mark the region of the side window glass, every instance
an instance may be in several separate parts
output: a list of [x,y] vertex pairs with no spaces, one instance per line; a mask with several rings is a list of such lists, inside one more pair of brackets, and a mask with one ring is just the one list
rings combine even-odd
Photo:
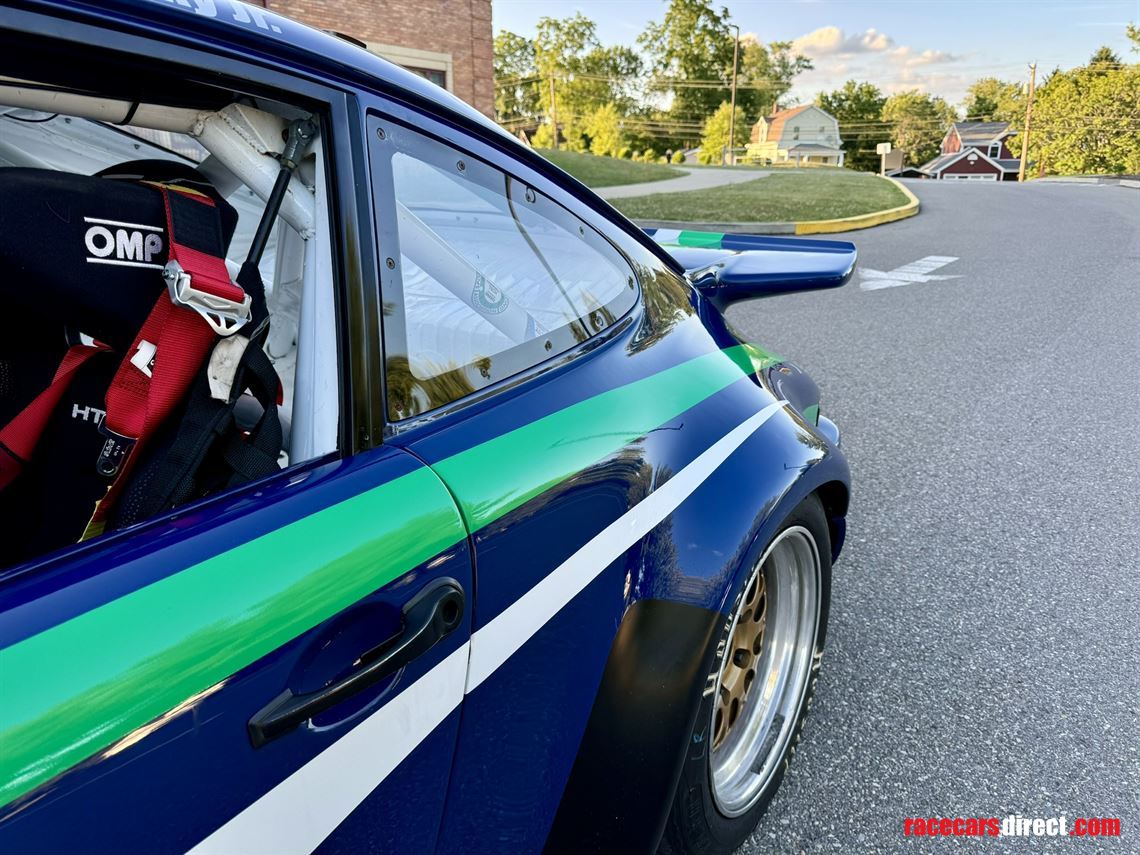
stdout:
[[400,253],[397,261],[390,246],[383,250],[389,259],[384,324],[390,417],[397,420],[429,411],[554,356],[612,325],[635,301],[633,273],[623,256],[600,234],[535,189],[484,162],[410,131],[390,133],[386,162],[391,174],[391,214]]

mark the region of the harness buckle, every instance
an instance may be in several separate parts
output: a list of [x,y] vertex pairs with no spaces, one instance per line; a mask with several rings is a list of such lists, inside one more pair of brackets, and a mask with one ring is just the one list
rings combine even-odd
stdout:
[[251,319],[251,296],[246,294],[241,302],[218,296],[193,287],[191,274],[185,271],[175,259],[166,264],[162,275],[166,281],[172,302],[194,310],[204,319],[219,336],[227,337],[237,332]]

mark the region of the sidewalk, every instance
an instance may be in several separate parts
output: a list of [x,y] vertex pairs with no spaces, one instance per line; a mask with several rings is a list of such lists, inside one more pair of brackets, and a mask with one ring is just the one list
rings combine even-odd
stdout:
[[1140,176],[1128,175],[1120,175],[1116,176],[1051,176],[1035,179],[1036,181],[1052,183],[1093,184],[1097,185],[1120,186],[1133,189],[1140,189]]
[[739,183],[765,177],[771,174],[767,171],[738,168],[713,168],[687,169],[675,166],[687,174],[681,177],[643,183],[595,188],[595,192],[600,196],[607,199],[649,195],[659,193],[681,192],[707,189],[720,186]]

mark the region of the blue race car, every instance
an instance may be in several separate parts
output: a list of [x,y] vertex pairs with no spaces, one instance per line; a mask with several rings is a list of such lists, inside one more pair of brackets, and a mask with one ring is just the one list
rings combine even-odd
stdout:
[[446,92],[340,38],[231,0],[14,2],[0,14],[0,455],[0,852],[732,852],[754,828],[794,753],[823,652],[832,565],[843,544],[850,478],[835,425],[820,413],[817,386],[794,365],[733,335],[722,314],[734,301],[845,284],[856,262],[850,243],[639,230],[595,195]]

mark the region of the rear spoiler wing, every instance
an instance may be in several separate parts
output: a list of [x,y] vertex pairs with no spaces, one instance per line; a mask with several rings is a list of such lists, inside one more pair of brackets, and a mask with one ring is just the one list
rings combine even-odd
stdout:
[[853,275],[857,259],[856,247],[851,242],[696,231],[646,228],[645,232],[683,267],[691,283],[720,310],[737,301],[804,291],[835,288],[844,285]]

